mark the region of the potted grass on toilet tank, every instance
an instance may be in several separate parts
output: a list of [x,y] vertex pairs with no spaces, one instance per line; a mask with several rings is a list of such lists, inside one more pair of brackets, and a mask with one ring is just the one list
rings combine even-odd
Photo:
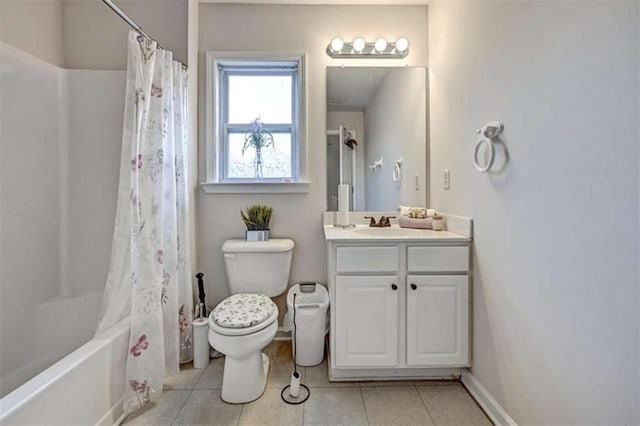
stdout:
[[265,241],[269,240],[269,224],[273,211],[272,207],[264,205],[254,204],[241,211],[241,217],[247,228],[245,240],[250,241]]

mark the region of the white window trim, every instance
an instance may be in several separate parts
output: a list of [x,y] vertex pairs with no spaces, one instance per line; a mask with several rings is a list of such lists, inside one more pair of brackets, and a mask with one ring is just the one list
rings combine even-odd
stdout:
[[[206,140],[205,153],[206,181],[200,184],[206,193],[304,193],[309,191],[310,184],[308,177],[307,115],[306,76],[306,57],[305,53],[255,52],[232,52],[206,51],[205,136]],[[223,180],[220,154],[222,141],[220,117],[217,110],[217,102],[220,95],[218,62],[238,60],[259,60],[298,61],[300,70],[298,82],[299,106],[298,140],[297,153],[298,180],[278,182],[268,181],[228,182]]]

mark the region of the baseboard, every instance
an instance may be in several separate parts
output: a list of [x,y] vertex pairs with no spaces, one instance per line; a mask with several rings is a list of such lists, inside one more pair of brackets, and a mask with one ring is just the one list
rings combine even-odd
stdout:
[[461,381],[471,395],[481,407],[495,425],[516,426],[518,425],[479,381],[473,376],[469,370],[463,369],[461,376]]
[[120,425],[123,421],[125,417],[123,413],[123,398],[120,398],[103,416],[96,424],[98,426],[110,426],[114,425],[116,426]]
[[286,341],[291,340],[291,333],[288,331],[284,331],[283,327],[279,326],[275,337],[274,340],[282,341]]

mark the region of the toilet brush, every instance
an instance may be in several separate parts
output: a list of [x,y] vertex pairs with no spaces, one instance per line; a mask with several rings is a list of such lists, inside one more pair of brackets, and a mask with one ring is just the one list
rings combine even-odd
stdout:
[[294,292],[293,299],[293,337],[292,341],[293,347],[293,372],[292,372],[290,384],[284,387],[281,393],[281,397],[283,401],[289,404],[295,405],[303,403],[310,397],[310,389],[299,381],[301,376],[297,369],[296,358],[296,333],[297,329],[296,324],[296,295]]
[[[196,306],[196,316],[200,316],[201,318],[205,318],[208,316],[207,313],[205,301],[204,281],[203,280],[204,275],[201,271],[195,275],[198,281],[198,297],[200,301],[200,304]],[[222,353],[211,347],[209,351],[209,358],[216,359],[222,357],[223,355]]]
[[201,309],[202,309],[200,312],[202,317],[207,317],[207,313],[206,309],[205,298],[206,297],[204,289],[204,284],[203,280],[204,274],[200,272],[196,274],[196,277],[198,281],[198,295],[200,303]]

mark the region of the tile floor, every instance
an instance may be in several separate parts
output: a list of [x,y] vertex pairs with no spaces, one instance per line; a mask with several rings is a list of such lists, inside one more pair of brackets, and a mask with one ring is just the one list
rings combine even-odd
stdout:
[[326,362],[318,367],[300,367],[303,382],[312,390],[308,402],[295,406],[283,403],[280,398],[281,389],[289,382],[291,370],[291,343],[286,341],[274,341],[263,350],[270,356],[271,366],[266,390],[262,397],[253,402],[240,405],[225,404],[220,398],[224,358],[212,360],[207,368],[198,370],[185,365],[179,375],[167,379],[164,392],[156,403],[143,412],[126,418],[125,425],[303,425],[491,425],[490,421],[462,386],[456,382],[437,382],[429,381],[334,383],[328,382]]

